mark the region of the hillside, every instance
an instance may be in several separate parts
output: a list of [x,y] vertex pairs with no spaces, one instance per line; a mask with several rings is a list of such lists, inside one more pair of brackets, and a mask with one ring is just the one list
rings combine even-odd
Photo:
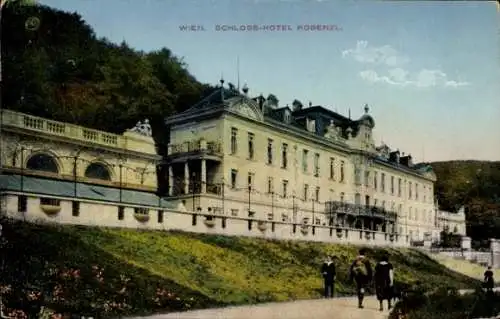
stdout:
[[466,205],[467,231],[468,235],[475,239],[474,244],[478,244],[487,245],[486,241],[490,238],[498,238],[500,231],[500,162],[478,161],[468,160],[470,161],[451,161],[430,163],[435,171],[438,179],[435,190],[441,210],[456,211],[461,205]]
[[[358,248],[351,246],[304,242],[273,241],[248,238],[233,238],[221,236],[175,232],[147,232],[143,231],[65,226],[34,225],[20,222],[3,222],[4,234],[8,243],[4,250],[6,268],[0,280],[4,292],[7,284],[13,289],[5,297],[10,308],[33,309],[34,302],[27,299],[33,290],[43,292],[37,299],[56,311],[89,314],[102,313],[106,315],[164,312],[225,305],[312,298],[320,297],[322,285],[318,270],[325,254],[335,254],[339,259],[338,291],[342,294],[352,294],[353,286],[346,280],[349,261],[355,257]],[[459,274],[451,272],[425,255],[416,251],[402,250],[369,249],[368,256],[374,259],[387,251],[396,268],[396,281],[410,283],[418,280],[427,283],[434,283],[460,288],[473,287],[477,281]]]

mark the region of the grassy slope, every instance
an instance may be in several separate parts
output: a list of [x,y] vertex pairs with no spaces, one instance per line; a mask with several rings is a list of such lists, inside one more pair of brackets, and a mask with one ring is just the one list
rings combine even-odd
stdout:
[[[482,266],[463,259],[457,259],[450,257],[437,254],[435,255],[431,255],[432,258],[436,260],[441,264],[454,271],[459,272],[472,278],[475,278],[479,280],[483,280],[484,278],[485,267]],[[494,277],[496,281],[500,280],[500,269],[493,269]]]
[[[89,274],[84,280],[93,281],[91,265],[99,265],[105,269],[106,286],[94,286],[95,296],[99,296],[105,290],[109,300],[121,300],[130,306],[121,312],[134,313],[145,311],[168,311],[221,305],[320,297],[322,283],[318,270],[325,254],[335,254],[339,259],[339,292],[347,294],[352,293],[352,287],[347,280],[347,269],[357,250],[355,246],[299,242],[271,241],[261,239],[239,238],[176,232],[157,232],[65,226],[38,226],[16,223],[5,232],[13,246],[7,264],[12,274],[18,275],[24,269],[31,274],[30,283],[35,282],[50,294],[52,282],[42,270],[46,261],[54,267],[76,267]],[[475,285],[476,281],[448,270],[425,255],[416,251],[388,249],[397,270],[396,280],[407,282],[420,281],[465,288]],[[180,298],[167,298],[160,306],[152,302],[157,287],[165,288]],[[115,293],[121,288],[119,274],[125,275],[131,279],[125,297]],[[381,249],[370,249],[369,256],[375,258],[387,250]],[[79,299],[80,291],[76,290],[72,299]],[[28,256],[32,261],[27,263]]]

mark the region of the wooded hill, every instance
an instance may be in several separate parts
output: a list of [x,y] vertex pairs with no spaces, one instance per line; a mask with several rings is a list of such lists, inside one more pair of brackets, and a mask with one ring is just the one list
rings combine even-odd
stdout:
[[[69,13],[44,6],[28,7],[6,7],[2,15],[2,27],[3,105],[9,109],[116,133],[120,133],[134,126],[137,120],[150,119],[160,154],[164,153],[167,139],[163,119],[167,116],[184,110],[198,101],[214,87],[196,80],[189,72],[183,59],[174,55],[167,47],[151,52],[136,51],[125,43],[115,44],[105,39],[98,38],[90,26],[76,13]],[[479,239],[498,236],[500,232],[500,220],[498,216],[500,177],[500,162],[452,161],[432,163],[438,177],[436,192],[442,209],[455,211],[462,204],[474,204],[468,215],[469,228],[472,236]],[[270,93],[267,101],[277,103],[277,97]],[[28,25],[27,21],[33,21],[33,16],[39,23]]]

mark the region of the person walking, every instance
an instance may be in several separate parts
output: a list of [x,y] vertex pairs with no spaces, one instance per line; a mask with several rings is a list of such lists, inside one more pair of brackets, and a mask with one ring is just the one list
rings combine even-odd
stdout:
[[334,291],[335,291],[334,287],[336,275],[336,269],[332,256],[327,256],[327,257],[321,268],[321,272],[324,280],[324,297],[326,298],[330,298],[334,297]]
[[368,259],[365,255],[366,251],[365,249],[360,249],[359,254],[355,259],[351,265],[350,270],[350,278],[351,282],[355,281],[356,285],[356,289],[358,298],[358,308],[363,308],[363,301],[366,287],[369,285],[372,280],[372,268],[370,263]]
[[374,278],[376,293],[377,298],[380,304],[380,311],[383,311],[383,301],[387,299],[388,305],[388,309],[391,309],[391,300],[393,296],[394,271],[393,266],[389,261],[389,257],[385,254],[376,265],[375,270]]
[[486,290],[486,292],[491,293],[493,292],[494,284],[494,276],[491,265],[490,267],[489,265],[488,267],[484,274],[484,287]]

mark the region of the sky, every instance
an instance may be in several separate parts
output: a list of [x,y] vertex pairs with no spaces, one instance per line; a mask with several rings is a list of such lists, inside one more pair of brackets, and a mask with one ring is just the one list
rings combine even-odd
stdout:
[[[291,105],[295,98],[305,104],[320,105],[344,115],[356,119],[363,115],[365,103],[369,105],[371,114],[375,120],[374,136],[377,144],[385,143],[390,147],[412,155],[415,161],[435,161],[459,159],[500,160],[500,13],[494,2],[478,1],[414,1],[284,0],[41,0],[42,4],[80,14],[99,36],[118,43],[124,41],[138,50],[151,51],[166,47],[186,62],[189,70],[199,81],[215,85],[223,77],[227,82],[238,83],[238,72],[241,87],[246,83],[252,95],[274,93],[280,101],[280,106]],[[252,31],[239,30],[247,25],[254,26]],[[311,25],[322,25],[322,30],[311,30]]]

